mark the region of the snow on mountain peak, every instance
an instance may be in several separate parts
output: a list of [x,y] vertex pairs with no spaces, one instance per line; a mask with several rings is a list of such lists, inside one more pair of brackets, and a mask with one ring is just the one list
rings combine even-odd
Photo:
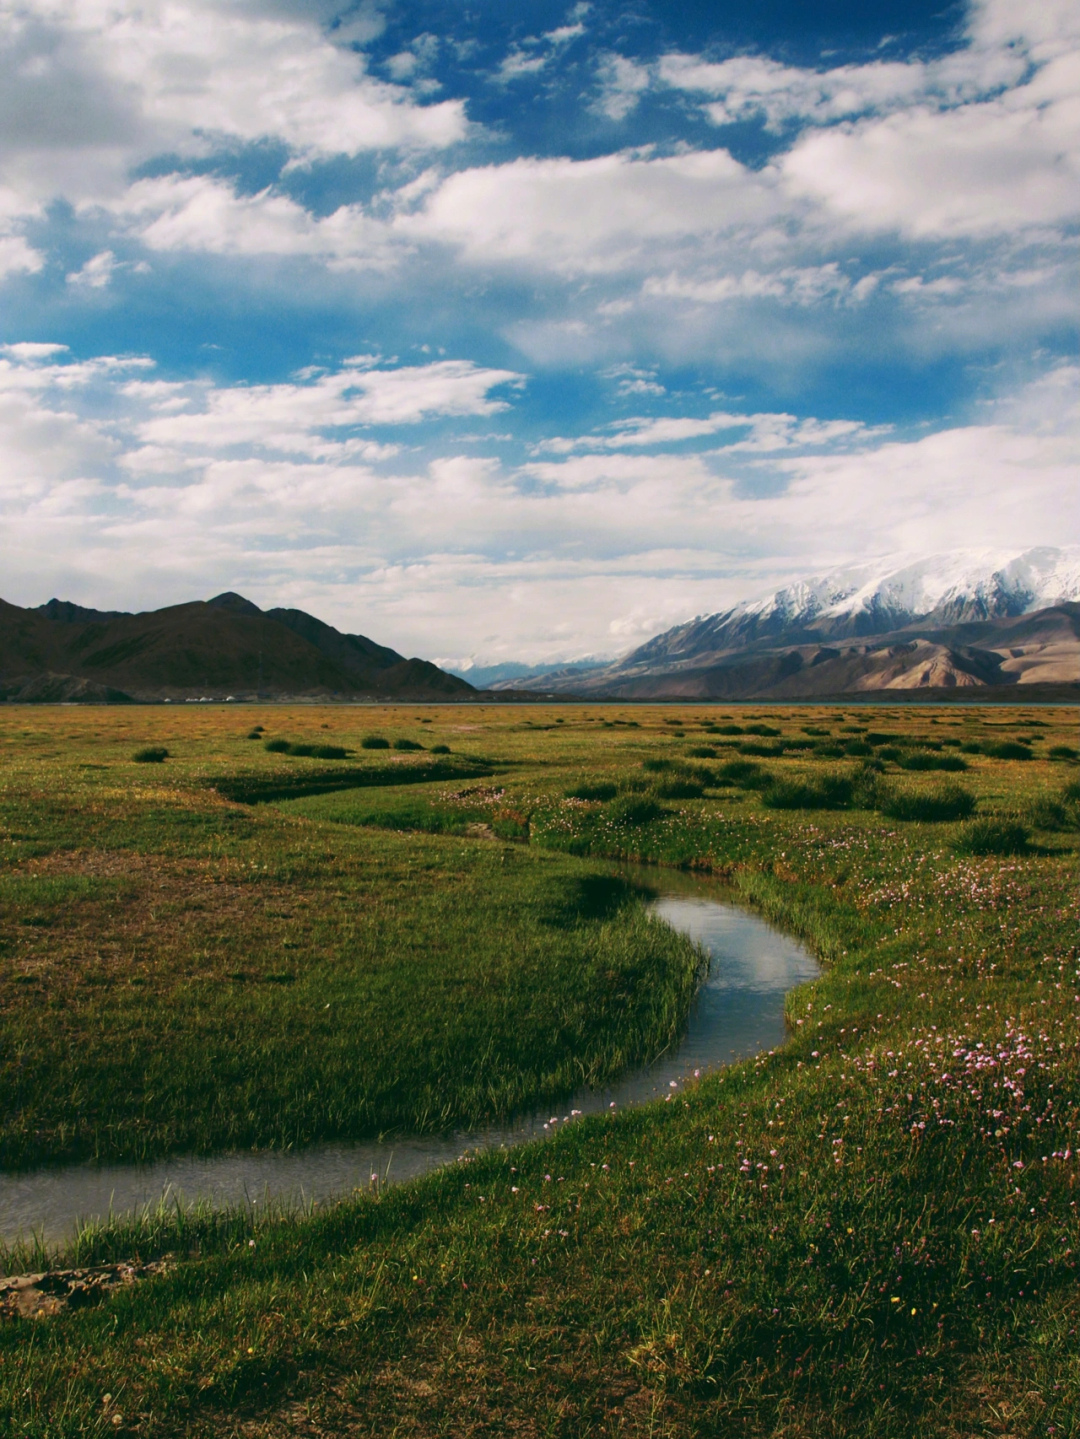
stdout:
[[652,638],[619,662],[618,670],[698,663],[705,656],[730,652],[750,645],[789,642],[799,634],[825,639],[888,633],[931,618],[940,626],[1015,616],[1066,601],[1080,601],[1080,546],[1030,548],[1022,551],[957,549],[928,556],[902,552],[801,580],[756,601],[741,603],[726,611],[698,617]]
[[920,618],[949,605],[983,605],[989,613],[1022,613],[1066,600],[1080,600],[1080,546],[1034,548],[1023,551],[959,549],[926,556],[895,554],[800,581],[756,602],[737,606],[736,612],[748,615],[781,615],[793,622],[852,615],[862,612]]

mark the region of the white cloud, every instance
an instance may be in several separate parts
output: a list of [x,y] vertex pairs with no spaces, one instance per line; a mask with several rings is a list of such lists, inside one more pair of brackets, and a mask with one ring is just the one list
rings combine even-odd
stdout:
[[22,196],[39,201],[60,193],[72,200],[102,199],[121,190],[130,166],[163,151],[191,155],[205,152],[213,136],[233,144],[272,139],[283,143],[297,157],[312,158],[387,148],[441,148],[462,138],[467,128],[461,101],[419,106],[409,92],[366,74],[364,57],[326,37],[315,22],[207,0],[129,0],[105,6],[100,0],[0,0],[0,160],[10,185]]
[[564,45],[586,33],[586,26],[579,21],[578,22],[561,26],[544,33],[543,38],[553,45]]
[[615,422],[607,431],[573,438],[555,437],[542,442],[537,449],[568,454],[576,450],[611,450],[654,447],[675,444],[728,432],[747,432],[710,453],[768,452],[799,447],[819,446],[857,438],[862,441],[885,432],[881,429],[871,429],[859,422],[844,420],[820,421],[811,417],[800,421],[795,415],[783,413],[742,414],[719,411],[703,417],[666,416],[658,418],[635,417]]
[[44,256],[32,247],[23,236],[16,234],[0,235],[0,280],[15,274],[33,274],[41,270],[45,264]]
[[179,176],[174,174],[136,182],[108,208],[130,235],[137,236],[150,250],[187,251],[233,255],[303,255],[321,258],[336,267],[385,269],[396,263],[405,246],[393,243],[385,225],[372,219],[358,206],[343,206],[320,220],[287,196],[269,189],[247,196],[238,195],[229,184],[209,176]]
[[520,47],[513,47],[501,62],[495,76],[498,81],[505,83],[543,71],[553,57],[549,54],[539,53],[530,53]]
[[356,363],[291,384],[215,387],[199,384],[130,383],[124,392],[152,412],[132,430],[149,453],[154,468],[160,466],[158,457],[189,449],[200,455],[248,445],[263,451],[305,455],[311,458],[385,458],[396,452],[354,436],[339,437],[338,432],[370,427],[413,424],[436,417],[488,416],[508,409],[508,401],[491,395],[500,386],[520,387],[524,377],[510,371],[479,368],[468,361],[444,361],[422,366],[383,370]]
[[598,73],[601,88],[595,107],[613,121],[621,121],[635,109],[641,98],[650,88],[651,76],[648,68],[616,54],[612,53],[601,58]]
[[23,364],[47,360],[68,351],[69,347],[61,343],[29,342],[17,342],[0,346],[0,350]]
[[740,275],[731,274],[709,277],[701,276],[690,278],[675,274],[649,277],[644,283],[643,294],[652,297],[689,300],[698,303],[714,304],[736,299],[755,299],[767,297],[799,305],[815,304],[827,297],[845,296],[857,301],[867,297],[877,282],[877,276],[866,276],[855,285],[840,269],[838,262],[806,267],[789,266],[763,273],[749,268]]
[[0,282],[10,275],[38,273],[45,265],[45,257],[29,243],[21,231],[28,220],[41,218],[41,207],[36,203],[20,195],[13,189],[0,182]]
[[[610,367],[602,372],[603,378],[617,382],[617,396],[624,398],[634,395],[660,396],[666,393],[664,386],[658,382],[655,371],[640,368],[628,363],[622,363]],[[617,304],[598,307],[601,311],[606,309],[611,313],[617,314],[622,312],[622,307]]]
[[120,266],[112,250],[104,250],[91,257],[78,271],[67,273],[66,283],[77,288],[98,289],[106,288],[110,284],[114,271]]
[[789,202],[807,201],[823,221],[833,216],[861,230],[894,230],[916,238],[1015,233],[1076,218],[1080,166],[1080,22],[1075,6],[1059,0],[1037,7],[1017,7],[998,0],[982,0],[970,8],[968,45],[934,61],[882,62],[817,71],[784,65],[762,56],[740,56],[716,64],[678,53],[664,58],[657,69],[658,83],[714,97],[705,110],[718,125],[761,115],[773,130],[795,122],[828,128],[806,130],[775,164]]
[[1017,84],[1025,76],[1026,58],[1005,47],[964,49],[937,61],[881,61],[820,71],[787,66],[763,56],[740,56],[718,63],[705,63],[697,57],[675,54],[664,57],[658,68],[659,82],[680,90],[720,97],[704,105],[706,114],[718,125],[744,121],[760,114],[774,131],[795,120],[823,124],[868,113],[878,114],[931,100],[941,105],[964,103],[1005,85]]
[[567,274],[616,271],[648,263],[657,245],[670,245],[692,237],[735,230],[768,218],[775,210],[772,177],[753,175],[722,149],[651,158],[623,152],[585,161],[519,159],[507,164],[468,169],[449,176],[426,196],[421,208],[398,216],[394,228],[400,235],[457,246],[470,262],[506,263],[523,262]]
[[1006,98],[949,111],[917,110],[808,135],[783,157],[778,167],[792,196],[812,201],[860,230],[894,230],[917,239],[1018,233],[1033,227],[1057,225],[1077,216],[1080,179],[1080,147],[1077,143],[1075,95],[1042,103],[1033,96],[1014,91]]

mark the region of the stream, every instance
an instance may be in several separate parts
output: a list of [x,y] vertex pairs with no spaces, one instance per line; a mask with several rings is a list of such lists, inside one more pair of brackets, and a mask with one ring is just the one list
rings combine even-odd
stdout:
[[547,1134],[580,1115],[621,1108],[677,1093],[687,1079],[778,1045],[785,1039],[784,1002],[788,990],[820,975],[816,961],[799,943],[734,902],[706,880],[659,868],[636,867],[627,875],[658,896],[649,907],[672,927],[703,945],[710,958],[709,970],[693,1003],[682,1040],[649,1066],[627,1074],[606,1088],[581,1090],[568,1099],[508,1123],[448,1135],[406,1136],[384,1141],[326,1143],[301,1150],[244,1151],[207,1156],[179,1156],[145,1164],[75,1165],[0,1175],[0,1239],[7,1243],[36,1234],[52,1246],[72,1235],[79,1223],[134,1212],[164,1200],[186,1206],[202,1200],[221,1207],[238,1204],[309,1204],[346,1196],[359,1188],[408,1180],[478,1149],[512,1145]]

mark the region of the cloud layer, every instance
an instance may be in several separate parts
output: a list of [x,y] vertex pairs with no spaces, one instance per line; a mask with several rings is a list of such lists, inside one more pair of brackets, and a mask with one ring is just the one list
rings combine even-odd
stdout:
[[1077,300],[1072,270],[1080,188],[1080,21],[1074,4],[974,0],[947,43],[891,42],[794,65],[777,33],[738,53],[718,34],[708,47],[626,26],[615,4],[573,5],[549,31],[526,35],[512,16],[458,24],[368,0],[346,12],[296,0],[0,0],[0,272],[8,346],[0,362],[0,499],[5,513],[5,597],[31,603],[48,589],[102,605],[151,604],[225,586],[299,604],[416,652],[538,659],[622,650],[654,628],[797,574],[883,550],[1056,540],[1077,518],[1069,484]]
[[[869,553],[957,544],[1029,544],[1056,531],[1074,503],[1077,434],[1053,419],[1077,372],[1055,371],[984,421],[915,439],[884,436],[856,423],[782,415],[713,414],[701,421],[631,422],[604,437],[582,436],[578,452],[514,464],[474,453],[433,454],[423,431],[441,418],[483,419],[516,403],[521,376],[453,361],[395,369],[363,363],[269,387],[160,382],[145,358],[73,360],[44,345],[16,347],[0,359],[0,447],[7,459],[0,494],[9,549],[8,590],[27,600],[59,589],[104,604],[130,603],[133,584],[150,583],[157,604],[237,584],[257,600],[303,604],[352,629],[362,623],[404,649],[460,658],[479,650],[542,659],[554,648],[609,654],[682,614],[713,608],[808,568],[844,559],[856,532]],[[699,450],[672,451],[673,441],[713,441]]]

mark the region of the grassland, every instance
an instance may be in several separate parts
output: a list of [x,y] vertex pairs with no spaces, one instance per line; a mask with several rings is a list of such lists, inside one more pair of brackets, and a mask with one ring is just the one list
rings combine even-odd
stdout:
[[[564,1082],[648,1051],[684,1014],[696,958],[684,942],[660,937],[606,861],[629,857],[711,871],[812,946],[827,965],[823,979],[789,997],[791,1039],[779,1052],[711,1076],[670,1104],[572,1124],[552,1139],[309,1215],[159,1214],[82,1234],[68,1260],[172,1254],[171,1270],[84,1312],[0,1328],[0,1423],[16,1434],[397,1434],[910,1436],[1072,1434],[1080,1422],[1077,1148],[1080,1138],[1075,711],[612,707],[562,709],[3,712],[3,1082],[7,1096],[7,1161],[231,1143],[281,1143],[503,1110]],[[264,750],[273,737],[346,749],[343,761]],[[423,752],[362,749],[371,732],[423,745]],[[160,764],[130,762],[138,747],[169,749]],[[375,1022],[390,1039],[363,1069]]]

